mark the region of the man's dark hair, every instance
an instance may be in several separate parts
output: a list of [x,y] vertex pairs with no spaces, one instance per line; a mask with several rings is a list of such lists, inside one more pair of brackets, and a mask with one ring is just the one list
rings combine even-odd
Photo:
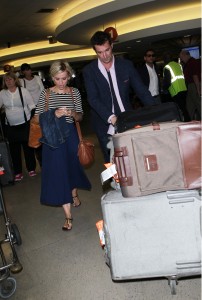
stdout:
[[96,31],[98,32],[94,33],[90,40],[94,50],[95,50],[95,45],[102,45],[106,42],[108,41],[111,46],[112,42],[111,35],[109,33],[102,31]]
[[166,64],[167,64],[173,60],[173,56],[171,52],[167,51],[168,52],[164,52],[163,55],[163,59]]
[[154,49],[150,48],[148,49],[144,52],[144,56],[146,56],[148,52],[153,52],[155,55],[155,53]]
[[21,71],[30,70],[31,68],[29,64],[25,63],[24,62],[21,66]]

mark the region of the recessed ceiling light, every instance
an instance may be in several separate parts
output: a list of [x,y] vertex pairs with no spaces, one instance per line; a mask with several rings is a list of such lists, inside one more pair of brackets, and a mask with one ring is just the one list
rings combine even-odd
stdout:
[[142,41],[140,40],[136,40],[137,43],[140,43]]
[[184,35],[184,37],[190,37],[192,35]]

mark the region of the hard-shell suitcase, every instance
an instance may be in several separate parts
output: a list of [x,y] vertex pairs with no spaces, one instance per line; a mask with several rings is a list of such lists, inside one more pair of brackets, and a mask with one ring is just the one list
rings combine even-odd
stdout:
[[166,102],[168,103],[163,103],[161,104],[143,107],[136,110],[132,110],[123,112],[117,117],[116,128],[116,132],[120,133],[133,128],[138,125],[146,125],[155,122],[179,121],[183,121],[183,117],[181,112],[177,104],[173,102]]
[[201,227],[200,223],[201,203],[201,199],[197,190],[181,191],[164,192],[141,197],[131,198],[123,198],[121,192],[117,191],[111,191],[104,195],[101,200],[101,204],[104,224],[105,244],[106,260],[110,267],[111,275],[112,279],[116,281],[146,278],[164,277],[168,278],[172,293],[175,294],[175,287],[178,278],[194,276],[201,274]]
[[122,193],[124,197],[131,197],[145,195],[168,190],[191,189],[196,189],[201,187],[201,122],[197,121],[187,122],[188,123],[178,122],[167,122],[145,126],[137,129],[132,129],[122,133],[113,135],[114,155],[114,162],[116,166]]
[[6,185],[15,183],[14,182],[14,171],[11,157],[10,152],[9,145],[7,141],[6,140],[2,140],[1,142],[0,140],[0,167],[3,167],[4,171],[3,170],[4,174],[0,176],[0,182],[2,186]]
[[0,176],[0,184],[3,186],[14,183],[14,172],[12,160],[10,152],[9,144],[7,140],[5,139],[3,131],[1,121],[0,124],[0,131],[1,135],[0,142],[0,167],[3,171],[3,175]]

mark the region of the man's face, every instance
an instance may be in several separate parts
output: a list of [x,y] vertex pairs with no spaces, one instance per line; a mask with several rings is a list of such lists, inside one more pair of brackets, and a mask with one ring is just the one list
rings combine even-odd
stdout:
[[32,70],[30,69],[26,69],[22,72],[26,78],[26,76],[31,76],[32,74]]
[[148,51],[144,57],[145,62],[149,64],[153,63],[151,64],[153,64],[155,60],[155,55],[153,51]]
[[113,49],[113,45],[109,45],[111,44],[107,41],[102,45],[95,45],[95,51],[98,57],[103,64],[107,64],[111,62],[113,58],[112,49]]
[[185,63],[187,62],[187,58],[185,54],[186,53],[180,52],[179,57],[182,62]]

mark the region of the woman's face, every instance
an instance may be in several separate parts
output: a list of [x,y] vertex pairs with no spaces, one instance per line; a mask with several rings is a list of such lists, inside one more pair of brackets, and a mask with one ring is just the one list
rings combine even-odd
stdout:
[[5,83],[8,89],[11,88],[15,87],[16,86],[15,81],[14,79],[10,77],[6,77],[5,79]]
[[68,75],[67,71],[63,71],[65,72],[58,73],[52,78],[56,87],[60,90],[64,90],[66,86],[68,81],[70,78],[69,73]]

